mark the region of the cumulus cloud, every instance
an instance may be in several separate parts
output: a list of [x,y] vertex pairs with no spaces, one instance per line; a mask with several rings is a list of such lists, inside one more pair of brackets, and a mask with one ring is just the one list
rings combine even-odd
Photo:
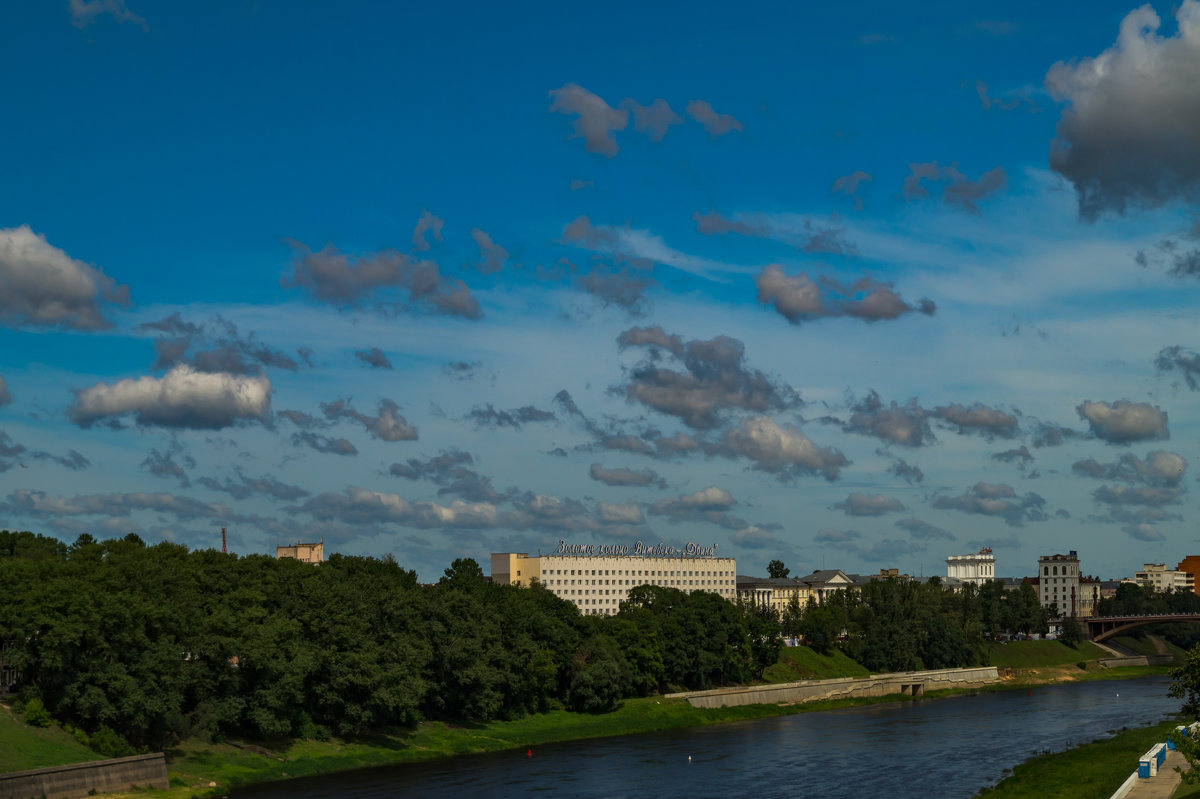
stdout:
[[12,403],[12,396],[9,390],[7,383],[2,375],[0,375],[0,407]]
[[1162,348],[1155,359],[1155,365],[1160,373],[1178,373],[1190,390],[1195,391],[1200,390],[1200,354],[1193,351],[1186,351],[1178,345]]
[[905,460],[901,458],[896,458],[888,469],[888,473],[892,474],[904,480],[910,485],[923,482],[924,474],[918,465],[909,463]]
[[1012,414],[978,403],[970,407],[955,403],[935,408],[931,415],[945,422],[960,434],[978,433],[990,440],[995,437],[1012,438],[1019,432],[1019,423],[1017,417]]
[[910,173],[904,180],[902,191],[904,198],[910,201],[928,197],[930,193],[924,182],[944,184],[942,188],[942,198],[945,203],[972,213],[979,213],[978,202],[1003,189],[1007,181],[1005,170],[999,166],[981,175],[973,182],[957,169],[956,163],[946,167],[940,166],[937,161],[926,163],[909,163]]
[[631,487],[645,487],[652,486],[662,489],[666,489],[666,481],[651,469],[637,470],[626,468],[605,469],[599,464],[593,463],[590,468],[589,474],[592,479],[610,486]]
[[127,517],[136,512],[146,511],[170,514],[180,519],[210,519],[233,520],[242,518],[222,504],[202,502],[193,498],[183,497],[168,493],[151,493],[145,492],[79,495],[72,497],[56,497],[39,490],[22,489],[10,493],[5,502],[0,503],[0,511],[40,517],[96,515],[114,517]]
[[753,525],[730,534],[729,541],[736,546],[751,550],[770,549],[776,551],[784,545],[773,533],[760,527]]
[[350,400],[346,399],[321,404],[321,409],[327,419],[331,421],[349,419],[360,423],[375,438],[389,442],[418,440],[418,429],[409,425],[403,415],[399,414],[399,406],[394,402],[386,398],[379,401],[376,416],[368,416],[358,411],[351,406]]
[[[630,328],[619,335],[618,343],[621,348],[642,347],[650,349],[650,356],[632,369],[624,390],[627,398],[678,418],[691,428],[710,429],[720,426],[727,411],[737,409],[760,412],[791,407],[799,402],[791,388],[777,384],[759,370],[749,369],[745,364],[744,344],[737,339],[721,336],[708,340],[692,340],[685,342],[664,332],[659,326],[645,328]],[[684,367],[684,371],[666,368],[656,363],[665,350]],[[669,348],[662,348],[661,342],[671,343]]]
[[1073,183],[1077,193],[1080,215],[1090,220],[1109,210],[1120,214],[1131,208],[1154,208],[1180,198],[1192,202],[1200,197],[1200,97],[1195,88],[1200,66],[1200,2],[1183,0],[1176,12],[1178,31],[1170,37],[1157,36],[1162,20],[1148,3],[1129,13],[1121,23],[1116,43],[1097,57],[1057,63],[1047,73],[1046,84],[1054,99],[1065,104],[1050,152],[1050,166]]
[[1092,494],[1097,501],[1110,505],[1134,505],[1154,507],[1178,503],[1181,499],[1181,492],[1177,488],[1166,486],[1140,486],[1107,485],[1097,488]]
[[859,169],[849,174],[838,177],[834,182],[831,188],[831,193],[843,193],[854,200],[854,210],[862,210],[864,206],[864,201],[859,193],[860,185],[864,183],[873,181],[873,175]]
[[1164,535],[1158,531],[1155,525],[1143,522],[1144,523],[1129,524],[1122,528],[1125,533],[1131,537],[1138,540],[1148,542],[1160,542],[1166,540]]
[[814,538],[817,543],[844,543],[853,541],[860,538],[861,534],[855,531],[843,531],[831,529],[823,529],[818,531]]
[[445,222],[427,210],[423,210],[422,214],[415,226],[412,238],[413,251],[423,252],[432,249],[427,234],[431,233],[436,242],[442,242],[442,230]]
[[89,460],[77,451],[70,449],[65,457],[38,450],[31,450],[20,444],[13,441],[7,433],[0,431],[0,474],[18,466],[27,468],[27,461],[37,461],[54,463],[74,471],[79,471],[91,465]]
[[841,470],[850,462],[840,451],[830,447],[820,447],[807,438],[800,428],[790,425],[780,425],[768,417],[760,416],[745,419],[725,432],[718,445],[712,448],[713,453],[733,457],[744,457],[753,462],[753,468],[775,474],[782,479],[790,479],[800,475],[820,474],[830,481],[837,480]]
[[198,482],[211,490],[227,493],[239,500],[255,495],[262,495],[275,500],[293,501],[309,496],[310,492],[298,486],[287,484],[271,476],[264,476],[255,478],[244,475],[240,470],[236,470],[236,479],[226,478],[220,481],[210,477],[201,477]]
[[[477,320],[483,316],[479,303],[461,280],[443,275],[436,263],[430,260],[415,260],[406,254],[392,250],[366,254],[355,258],[341,252],[331,245],[316,253],[300,242],[289,241],[296,253],[292,275],[281,280],[283,287],[299,287],[318,300],[345,307],[357,306],[370,299],[380,300],[379,308],[410,308],[441,315],[456,316]],[[388,289],[398,289],[402,293],[396,301],[384,302]]]
[[1128,483],[1141,483],[1152,486],[1175,486],[1181,482],[1187,467],[1187,461],[1181,456],[1175,453],[1160,450],[1149,452],[1144,460],[1130,454],[1123,455],[1114,463],[1101,464],[1093,458],[1077,461],[1072,466],[1072,471],[1076,474],[1097,479],[1118,480]]
[[320,520],[345,522],[351,524],[373,524],[394,523],[422,529],[443,528],[492,528],[498,526],[500,514],[496,506],[490,503],[475,503],[456,500],[446,505],[427,502],[413,502],[393,493],[379,492],[351,485],[341,492],[323,492],[291,510],[306,513]]
[[[155,448],[140,465],[144,469],[152,475],[160,478],[177,479],[183,487],[190,487],[190,481],[183,465],[174,459],[176,452],[174,448],[169,448],[164,453]],[[197,462],[189,456],[183,456],[183,462],[190,468],[195,468]]]
[[806,273],[787,275],[779,265],[767,265],[755,278],[759,303],[771,305],[792,324],[828,317],[851,317],[870,322],[894,319],[915,311],[932,316],[936,311],[936,304],[926,298],[913,305],[901,299],[890,284],[864,277],[852,284],[844,285],[830,278],[810,279]]
[[895,521],[895,526],[908,532],[911,537],[915,539],[927,540],[932,539],[956,540],[956,536],[951,532],[914,517]]
[[576,116],[572,138],[583,138],[587,151],[614,157],[619,149],[613,132],[626,129],[630,112],[625,109],[614,109],[598,96],[574,83],[569,83],[548,93],[552,101],[549,112]]
[[427,459],[410,459],[404,463],[392,463],[388,474],[410,480],[428,479],[438,486],[438,495],[454,495],[471,502],[482,502],[497,503],[506,496],[495,489],[490,478],[480,474],[472,468],[475,459],[468,453],[456,450],[449,450]]
[[13,328],[32,327],[51,327],[80,330],[98,330],[112,327],[105,314],[108,304],[129,305],[128,286],[120,286],[98,269],[69,256],[26,225],[13,228],[0,229],[0,323]]
[[393,370],[393,365],[383,351],[377,347],[369,347],[371,348],[355,350],[355,357],[363,363],[372,368]]
[[579,275],[575,280],[576,285],[587,293],[597,298],[605,306],[615,306],[624,310],[631,316],[643,316],[646,311],[647,299],[645,295],[647,289],[652,285],[652,281],[633,270],[625,268],[612,269],[602,264],[596,263],[587,273]]
[[671,125],[677,125],[682,124],[684,120],[674,111],[664,99],[656,98],[650,106],[642,106],[631,98],[627,98],[620,105],[632,111],[635,131],[646,134],[653,142],[662,141]]
[[706,131],[714,138],[722,136],[734,130],[742,131],[743,127],[741,122],[732,115],[717,113],[709,102],[701,100],[693,100],[686,105],[686,113],[699,123],[703,125]]
[[1051,423],[1036,422],[1032,431],[1032,442],[1035,448],[1060,446],[1067,442],[1080,438],[1081,434],[1077,431]]
[[254,374],[266,367],[295,371],[300,367],[297,361],[279,349],[259,341],[255,332],[243,336],[234,323],[218,315],[202,323],[185,321],[178,311],[162,319],[139,324],[136,329],[141,332],[162,334],[155,342],[156,359],[151,369],[167,368],[184,362],[203,372],[225,372],[239,374]]
[[145,31],[149,31],[149,26],[146,20],[129,9],[123,0],[69,0],[68,7],[73,25],[81,30],[91,25],[102,15],[108,15],[112,17],[119,23],[129,22]]
[[991,458],[996,461],[1004,463],[1015,463],[1020,470],[1024,471],[1033,463],[1034,459],[1027,446],[1023,445],[1020,447],[992,454]]
[[674,523],[685,522],[704,522],[732,530],[742,530],[748,526],[747,522],[731,515],[727,512],[738,503],[729,491],[715,486],[710,486],[699,491],[672,499],[666,499],[655,502],[649,507],[649,514],[657,516],[664,516]]
[[871,436],[891,444],[896,444],[909,447],[917,447],[933,443],[935,439],[928,422],[928,412],[911,399],[906,405],[899,405],[893,401],[886,405],[873,389],[863,400],[852,406],[850,419],[842,426],[845,431]]
[[530,405],[507,411],[498,411],[489,403],[482,407],[476,406],[467,414],[466,418],[474,422],[477,426],[494,428],[507,427],[519,429],[525,424],[554,421],[556,417],[553,412],[542,410]]
[[139,425],[176,428],[219,429],[243,422],[268,420],[270,413],[271,384],[266,376],[242,376],[224,373],[201,373],[184,364],[171,369],[163,378],[145,377],[126,379],[110,384],[102,383],[75,391],[75,401],[67,412],[72,421],[85,429],[102,420],[116,420],[132,414]]
[[1119,400],[1114,403],[1085,401],[1076,407],[1080,417],[1088,422],[1094,436],[1111,444],[1127,444],[1140,441],[1161,440],[1169,439],[1168,417],[1166,412],[1147,403],[1137,403],[1126,400]]
[[881,516],[891,512],[903,511],[906,507],[897,499],[880,494],[866,494],[858,492],[851,492],[844,501],[834,504],[833,508],[842,510],[847,516]]
[[861,559],[867,562],[889,562],[893,563],[904,557],[925,551],[926,548],[922,545],[899,539],[883,539],[866,548],[855,548],[854,552]]
[[961,495],[955,497],[945,496],[937,497],[933,503],[933,508],[955,510],[967,513],[1001,518],[1011,526],[1022,526],[1027,521],[1042,521],[1048,517],[1044,510],[1045,499],[1034,493],[1028,493],[1019,498],[1013,487],[1005,484],[994,484],[979,482]]
[[301,431],[293,434],[291,438],[292,443],[297,446],[303,446],[325,454],[334,454],[344,456],[356,456],[359,452],[352,442],[344,438],[327,436],[310,431]]
[[756,238],[767,238],[782,241],[811,254],[828,254],[851,255],[856,254],[856,247],[845,238],[846,229],[840,224],[836,214],[831,215],[828,221],[805,219],[801,228],[782,229],[764,218],[753,215],[738,214],[732,217],[727,217],[714,210],[706,214],[692,213],[698,232],[704,235],[725,235],[731,233]]
[[509,252],[503,247],[493,242],[489,234],[477,228],[473,228],[470,233],[479,249],[480,260],[475,263],[475,268],[482,274],[486,275],[493,274],[502,270],[509,258]]

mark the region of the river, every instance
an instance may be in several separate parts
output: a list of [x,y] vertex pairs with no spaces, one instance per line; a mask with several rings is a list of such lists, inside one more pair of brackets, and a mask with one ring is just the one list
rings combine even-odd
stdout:
[[1111,731],[1154,723],[1179,710],[1180,700],[1167,697],[1168,678],[1160,677],[1125,681],[1077,683],[1015,691],[832,710],[668,732],[538,746],[529,757],[525,751],[466,756],[413,765],[395,766],[252,787],[233,792],[234,799],[316,799],[320,798],[391,799],[402,797],[521,797],[531,793],[585,799],[672,797],[781,797],[864,797],[965,799],[1000,780],[1007,770],[1039,752],[1062,750],[1103,737]]

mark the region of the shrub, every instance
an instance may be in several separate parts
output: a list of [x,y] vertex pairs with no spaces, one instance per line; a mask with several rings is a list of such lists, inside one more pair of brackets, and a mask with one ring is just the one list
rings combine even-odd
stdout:
[[25,703],[24,710],[24,720],[27,725],[37,727],[45,727],[49,725],[51,721],[51,717],[49,712],[45,707],[43,701],[39,698],[35,698]]
[[93,750],[105,757],[122,757],[137,754],[136,750],[118,733],[102,724],[90,738],[90,745]]

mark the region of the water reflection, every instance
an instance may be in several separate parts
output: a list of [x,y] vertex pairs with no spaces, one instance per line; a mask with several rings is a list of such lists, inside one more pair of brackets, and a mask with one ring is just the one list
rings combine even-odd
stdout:
[[704,797],[920,797],[968,797],[1000,779],[1006,770],[1040,751],[1057,751],[1100,738],[1119,728],[1153,723],[1179,710],[1179,700],[1166,697],[1166,677],[1111,683],[1094,682],[984,695],[878,705],[853,709],[813,713],[663,733],[540,746],[531,758],[523,751],[455,758],[427,764],[383,768],[332,777],[299,780],[235,792],[236,799],[316,799],[326,797],[383,798],[449,794],[455,797],[518,797],[532,792],[601,799],[677,796]]

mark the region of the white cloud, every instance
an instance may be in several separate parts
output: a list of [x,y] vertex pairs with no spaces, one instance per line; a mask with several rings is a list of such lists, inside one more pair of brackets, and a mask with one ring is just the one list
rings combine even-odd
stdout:
[[230,426],[240,421],[265,420],[270,412],[271,384],[266,376],[243,376],[224,373],[203,373],[181,364],[161,378],[147,376],[122,380],[111,384],[102,383],[76,391],[76,399],[69,411],[70,418],[84,428],[106,419],[116,419],[133,413],[140,425],[181,428],[216,429]]

